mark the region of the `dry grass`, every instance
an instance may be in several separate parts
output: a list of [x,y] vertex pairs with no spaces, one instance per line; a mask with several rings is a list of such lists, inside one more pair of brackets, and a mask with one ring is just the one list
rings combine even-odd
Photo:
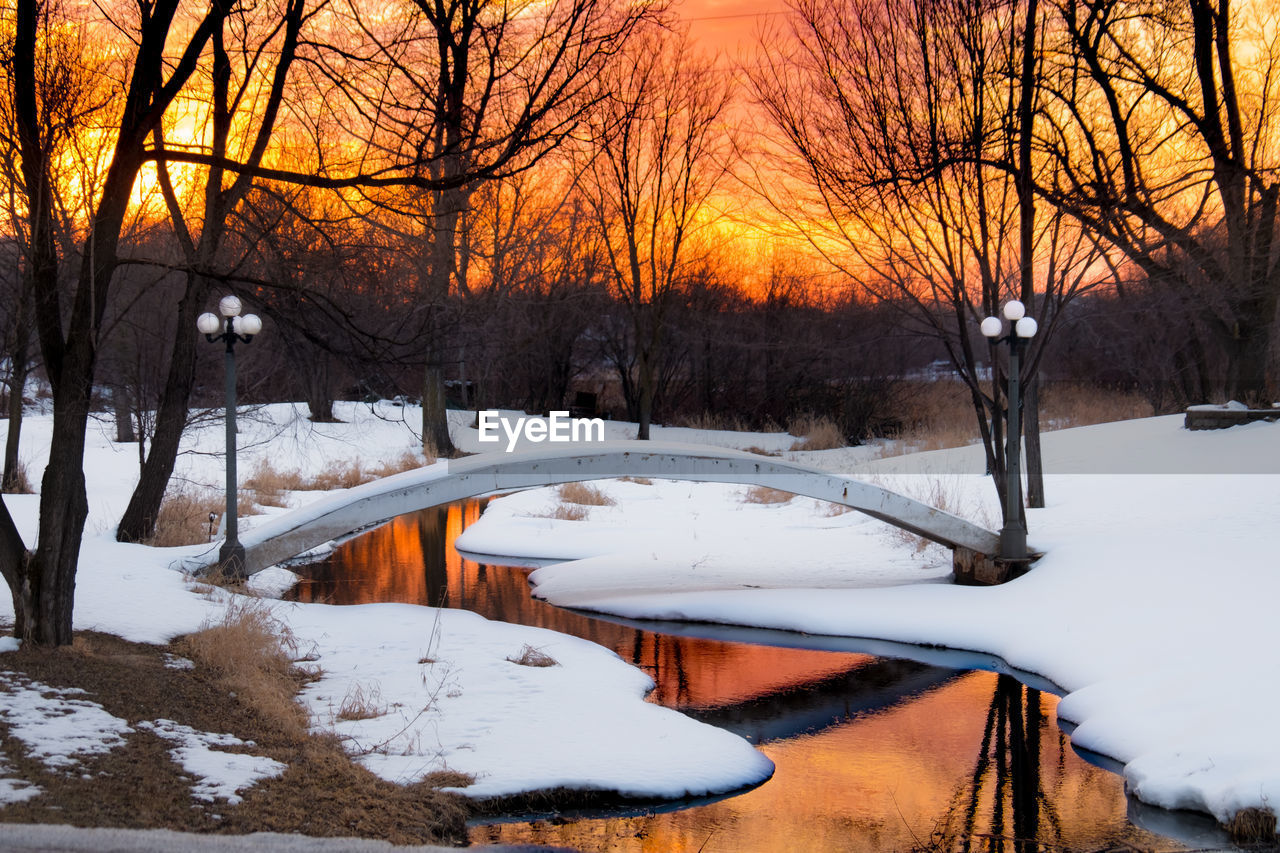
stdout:
[[[974,505],[963,498],[963,486],[960,478],[935,475],[919,475],[895,480],[893,484],[886,484],[879,476],[871,477],[871,483],[891,489],[944,512],[967,519],[980,526],[992,529],[995,524],[984,504]],[[900,541],[913,547],[917,553],[924,550],[931,541],[901,528],[893,527],[893,535]]]
[[1044,383],[1041,393],[1041,421],[1043,429],[1058,429],[1150,417],[1156,414],[1151,404],[1138,393],[1086,385],[1079,383],[1060,383]]
[[618,479],[622,482],[626,482],[641,485],[649,486],[653,485],[653,479],[646,477],[641,477],[625,476]]
[[[959,381],[908,383],[904,386],[902,419],[903,427],[897,439],[886,447],[886,455],[908,452],[919,452],[964,446],[978,441],[980,436],[971,400],[966,386]],[[1040,402],[1042,430],[1059,429],[1151,416],[1153,409],[1139,394],[1077,383],[1047,382],[1041,385]]]
[[523,666],[532,667],[549,667],[559,665],[556,660],[535,647],[525,644],[518,655],[506,657],[507,661]]
[[383,703],[380,688],[372,687],[366,690],[362,685],[357,684],[347,692],[335,716],[337,721],[354,721],[372,719],[382,716],[387,712],[387,706]]
[[26,463],[19,460],[11,474],[11,481],[7,488],[3,489],[5,493],[14,494],[33,494],[34,490],[29,475]]
[[1246,808],[1235,813],[1225,826],[1232,841],[1237,844],[1275,844],[1277,834],[1277,817],[1270,808]]
[[558,489],[558,496],[562,503],[584,506],[615,506],[615,501],[596,486],[589,483],[576,482],[562,484]]
[[793,420],[789,426],[789,432],[801,438],[790,447],[791,451],[811,451],[835,449],[847,446],[842,430],[834,421],[827,417],[820,417],[809,414]]
[[[182,486],[169,491],[161,505],[153,534],[144,543],[156,547],[172,547],[209,542],[216,533],[218,521],[225,510],[225,493],[188,486]],[[260,511],[259,504],[253,497],[242,492],[238,497],[237,510],[239,516],[255,515]],[[215,518],[214,522],[209,522],[212,514]]]
[[585,520],[589,515],[589,511],[586,507],[579,505],[561,503],[548,511],[540,514],[536,517],[552,518],[560,520],[579,521]]
[[747,503],[767,505],[787,503],[796,496],[792,493],[764,486],[753,486],[743,495],[743,502]]
[[250,706],[265,720],[287,733],[301,734],[307,730],[307,714],[293,699],[301,679],[293,664],[297,649],[295,641],[287,625],[277,618],[265,602],[236,596],[228,603],[226,611],[217,622],[206,623],[200,630],[183,638],[180,644],[186,656],[216,674],[219,682],[242,702]]
[[285,471],[278,469],[267,459],[259,460],[252,473],[244,482],[244,486],[257,492],[260,503],[283,507],[284,493],[288,491],[303,491],[347,489],[384,477],[425,466],[434,462],[434,458],[412,451],[406,451],[396,458],[368,468],[362,460],[336,461],[314,475],[304,476],[299,470]]
[[277,725],[267,723],[222,681],[221,671],[198,666],[178,669],[168,665],[174,656],[190,656],[184,642],[163,646],[130,643],[116,637],[79,631],[72,646],[52,650],[32,647],[5,654],[5,668],[51,687],[83,689],[83,697],[135,726],[141,721],[167,719],[205,732],[227,732],[256,745],[242,749],[278,760],[289,767],[280,778],[263,780],[240,792],[245,800],[237,805],[193,799],[190,778],[173,760],[172,743],[142,729],[126,736],[126,743],[106,754],[82,758],[82,772],[69,773],[46,767],[0,725],[0,745],[12,775],[33,782],[44,791],[34,799],[0,808],[0,838],[5,837],[4,823],[42,823],[172,830],[212,834],[241,834],[271,831],[314,836],[379,838],[395,844],[465,843],[467,805],[459,796],[434,790],[440,787],[464,787],[471,779],[452,770],[431,775],[418,784],[402,785],[382,780],[350,759],[336,736],[282,733]]
[[748,446],[750,447],[743,448],[744,452],[752,453],[758,455],[770,457],[780,457],[781,453],[777,451],[772,451],[766,450],[757,446]]
[[784,431],[781,427],[771,421],[767,421],[758,428],[752,426],[740,416],[728,414],[703,412],[697,415],[676,416],[671,425],[703,430],[742,432],[763,432],[774,433]]

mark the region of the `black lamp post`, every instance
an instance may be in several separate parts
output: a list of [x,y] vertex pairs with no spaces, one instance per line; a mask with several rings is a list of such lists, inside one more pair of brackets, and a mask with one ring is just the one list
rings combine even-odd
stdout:
[[241,302],[235,295],[226,295],[219,303],[220,316],[206,312],[197,318],[197,327],[210,343],[225,341],[225,414],[226,450],[226,536],[219,553],[219,564],[228,579],[242,580],[247,576],[245,550],[238,540],[236,450],[236,378],[234,346],[237,341],[248,344],[262,330],[262,320],[255,314],[240,316]]
[[1004,338],[1000,338],[1003,328],[1003,320],[994,316],[986,317],[981,324],[982,334],[997,344],[1007,342],[1010,348],[1008,376],[1008,422],[1006,452],[1006,491],[1000,542],[1001,557],[1006,560],[1022,561],[1027,559],[1026,528],[1021,511],[1021,431],[1020,358],[1023,344],[1036,334],[1038,327],[1034,318],[1025,315],[1025,306],[1019,301],[1013,300],[1005,304],[1002,314],[1011,322],[1011,330]]

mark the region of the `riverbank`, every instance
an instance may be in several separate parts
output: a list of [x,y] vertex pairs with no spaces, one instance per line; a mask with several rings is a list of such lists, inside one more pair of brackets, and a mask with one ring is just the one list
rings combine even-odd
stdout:
[[[990,652],[1072,690],[1059,713],[1078,724],[1076,742],[1125,762],[1126,779],[1151,803],[1198,808],[1222,817],[1274,798],[1277,758],[1264,711],[1273,697],[1257,676],[1273,664],[1265,629],[1276,590],[1264,567],[1277,507],[1275,429],[1265,424],[1214,434],[1193,447],[1164,418],[1048,434],[1049,471],[1085,458],[1092,473],[1050,478],[1050,508],[1031,513],[1032,543],[1049,554],[1026,579],[992,591],[947,586],[948,555],[851,512],[738,487],[616,481],[602,487],[616,505],[588,508],[576,521],[553,517],[562,497],[546,490],[500,500],[465,546],[481,551],[584,558],[538,571],[538,593],[554,601],[632,616],[695,619],[927,643]],[[474,798],[504,797],[558,787],[654,798],[714,795],[767,779],[772,764],[741,738],[642,701],[650,679],[592,644],[550,632],[489,622],[471,614],[402,605],[335,606],[270,603],[318,677],[301,692],[314,727],[342,738],[360,763],[384,779],[408,784],[444,769],[473,777],[460,792]],[[76,626],[158,645],[224,617],[229,602],[172,570],[209,546],[161,549],[115,544],[110,530],[136,475],[136,446],[112,444],[106,423],[85,456],[91,511],[78,580]],[[244,422],[242,470],[251,471],[257,459],[313,473],[358,459],[372,467],[415,447],[414,409],[351,406],[338,410],[346,423],[311,425],[295,407],[268,407]],[[876,462],[867,447],[796,455],[805,462],[865,474],[985,523],[999,517],[989,482],[962,449]],[[221,483],[221,426],[215,423],[192,433],[178,476],[215,488]],[[683,430],[666,438],[785,452],[792,436]],[[48,423],[37,417],[28,422],[23,456],[39,471]],[[25,536],[34,537],[36,497],[5,496]],[[0,769],[0,791],[29,791],[35,786],[9,763]],[[15,716],[0,718],[10,756],[33,748],[13,734]],[[455,431],[463,447],[474,444],[468,413],[455,413]],[[1097,472],[1140,463],[1170,472],[1120,475]],[[324,499],[322,491],[286,495],[292,505]],[[541,654],[556,666],[523,666]],[[1248,696],[1242,706],[1220,701],[1223,696]],[[1206,676],[1188,685],[1188,671]]]
[[[1027,576],[1001,587],[981,589],[922,582],[873,589],[858,576],[861,557],[896,545],[899,558],[912,560],[925,581],[946,570],[946,552],[929,545],[912,554],[899,537],[872,523],[854,525],[842,536],[843,549],[818,550],[811,565],[808,546],[832,526],[826,507],[799,498],[759,507],[741,489],[734,508],[721,487],[656,484],[661,500],[635,501],[621,484],[602,487],[616,503],[575,524],[536,521],[538,507],[556,499],[551,489],[502,498],[459,541],[459,547],[483,553],[512,552],[528,557],[573,556],[577,559],[542,568],[531,576],[536,595],[552,603],[630,618],[701,621],[941,646],[995,654],[1018,669],[1043,675],[1067,691],[1058,714],[1074,727],[1073,743],[1120,762],[1129,791],[1147,804],[1207,812],[1225,824],[1249,809],[1269,809],[1280,794],[1280,752],[1269,713],[1279,688],[1263,674],[1275,668],[1273,613],[1280,579],[1270,566],[1280,508],[1280,427],[1259,423],[1216,433],[1188,433],[1176,416],[1046,433],[1047,486],[1049,507],[1028,512],[1031,544],[1046,555]],[[990,524],[999,514],[975,447],[873,462],[840,451],[806,455],[806,463],[877,477],[882,484],[946,503],[949,510]]]
[[[299,694],[314,731],[341,742],[359,765],[384,780],[406,786],[452,772],[452,791],[473,799],[491,799],[556,788],[590,790],[647,800],[717,795],[760,782],[772,773],[772,763],[741,738],[643,700],[653,681],[595,644],[547,631],[492,622],[473,614],[405,605],[343,607],[297,604],[231,595],[190,580],[174,568],[209,550],[209,545],[159,548],[115,543],[112,528],[136,477],[136,446],[112,443],[109,423],[90,434],[85,463],[91,513],[81,554],[74,619],[75,627],[161,648],[254,602],[289,632],[298,662],[313,673]],[[92,763],[146,737],[162,712],[135,719],[107,701],[59,694],[35,708],[18,702],[15,695],[70,689],[21,674],[20,655],[0,654],[0,672],[15,673],[0,685],[0,819],[14,820],[47,799],[46,818],[58,819],[51,777],[93,775]],[[343,424],[310,424],[301,407],[275,406],[256,411],[241,421],[242,470],[252,473],[259,459],[309,475],[358,462],[371,468],[415,448],[414,411],[388,405],[369,407],[350,404],[339,409]],[[249,801],[273,773],[249,774],[227,771],[227,755],[252,749],[220,743],[230,732],[183,722],[203,744],[204,765],[167,771],[184,797],[197,804],[200,790],[214,790],[213,802],[227,808],[237,796]],[[212,422],[189,435],[175,481],[218,489],[222,475],[220,424]],[[51,419],[36,415],[25,422],[23,456],[30,470],[43,468]],[[38,496],[5,495],[5,502],[28,542],[36,537]],[[86,733],[70,731],[59,722],[81,703],[105,728]],[[251,587],[260,594],[275,595],[289,573],[274,570],[254,577]],[[325,498],[325,491],[286,493],[282,502],[298,505]],[[264,507],[264,514],[241,520],[246,529],[284,508]],[[12,624],[8,597],[0,605],[0,624]],[[278,776],[289,771],[261,762]],[[5,639],[0,652],[17,648]]]

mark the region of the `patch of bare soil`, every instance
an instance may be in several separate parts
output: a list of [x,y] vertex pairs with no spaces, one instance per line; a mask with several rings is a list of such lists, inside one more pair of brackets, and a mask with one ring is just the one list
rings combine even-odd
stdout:
[[72,647],[51,650],[31,649],[0,655],[0,669],[55,688],[81,688],[86,694],[77,697],[100,704],[107,712],[132,724],[166,718],[204,732],[228,733],[254,743],[239,750],[268,756],[289,766],[283,775],[242,790],[243,802],[231,806],[225,801],[205,802],[192,797],[192,780],[170,756],[171,743],[142,728],[126,736],[126,744],[101,755],[82,757],[73,768],[54,769],[31,757],[0,716],[0,761],[15,775],[44,790],[31,800],[0,807],[0,822],[70,824],[80,826],[168,829],[210,833],[288,832],[327,837],[360,837],[402,844],[446,843],[465,844],[466,800],[437,790],[431,780],[409,787],[386,782],[350,760],[335,738],[312,734],[261,713],[224,685],[218,673],[203,665],[181,670],[165,664],[187,655],[181,640],[166,647],[132,643],[107,635],[80,631]]

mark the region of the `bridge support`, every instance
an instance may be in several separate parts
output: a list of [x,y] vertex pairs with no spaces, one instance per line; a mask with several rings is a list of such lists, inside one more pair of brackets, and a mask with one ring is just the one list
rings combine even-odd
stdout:
[[1041,555],[1032,554],[1023,559],[1011,560],[987,554],[957,545],[953,550],[953,568],[956,585],[987,586],[1003,584],[1026,573],[1031,563]]

